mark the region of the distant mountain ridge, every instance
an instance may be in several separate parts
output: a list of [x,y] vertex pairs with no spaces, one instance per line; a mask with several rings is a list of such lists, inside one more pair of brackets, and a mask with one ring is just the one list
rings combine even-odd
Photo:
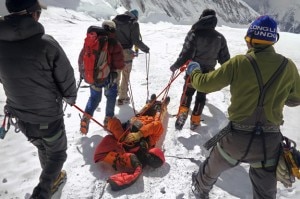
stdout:
[[240,24],[244,25],[250,22],[259,15],[244,2],[240,0],[229,0],[225,1],[211,0],[201,0],[203,1],[195,0],[172,1],[162,0],[154,0],[150,1],[142,0],[120,0],[122,6],[129,10],[134,8],[137,9],[143,13],[141,20],[149,23],[149,19],[153,21],[154,17],[157,17],[157,13],[164,18],[161,18],[166,21],[170,21],[174,23],[181,24],[191,24],[197,20],[202,12],[206,8],[211,8],[216,10],[220,23],[221,24]]
[[[140,22],[151,22],[155,23],[162,21],[170,22],[176,24],[192,24],[197,21],[200,15],[205,8],[211,8],[216,10],[219,20],[218,25],[246,25],[259,15],[254,10],[241,0],[228,0],[224,1],[214,0],[182,0],[180,1],[162,0],[92,0],[40,0],[47,5],[61,7],[79,11],[83,11],[96,18],[109,18],[117,14],[126,11],[124,10],[137,9],[140,13]],[[1,13],[6,12],[4,0],[0,0],[1,6],[0,15],[5,15]]]
[[298,0],[243,0],[247,3],[255,10],[259,13],[263,15],[263,14],[267,14],[272,16],[275,18],[279,25],[280,30],[282,31],[296,33],[300,33],[300,1]]
[[[277,20],[281,31],[300,33],[300,0],[228,0],[224,1],[216,0],[165,0],[71,0],[41,0],[41,2],[46,4],[46,5],[66,8],[84,12],[99,20],[103,18],[108,19],[126,10],[137,9],[140,13],[140,22],[151,22],[156,23],[160,21],[170,22],[176,24],[192,24],[197,21],[200,15],[205,8],[211,8],[217,11],[218,19],[218,25],[226,25],[232,27],[237,27],[247,25],[257,17],[263,14],[267,14],[272,16]],[[5,7],[5,0],[0,0],[0,15],[4,15],[7,14]]]

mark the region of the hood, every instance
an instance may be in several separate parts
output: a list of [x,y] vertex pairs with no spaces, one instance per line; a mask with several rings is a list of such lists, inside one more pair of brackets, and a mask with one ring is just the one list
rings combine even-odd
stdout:
[[215,29],[215,28],[217,24],[217,17],[213,15],[209,15],[204,17],[199,18],[199,22],[198,20],[192,27],[193,30],[210,29]]
[[136,21],[136,18],[134,18],[126,14],[120,14],[122,15],[118,15],[112,20],[116,23],[121,24],[125,24]]
[[8,15],[4,17],[4,20],[0,20],[0,40],[5,41],[17,41],[29,38],[35,35],[40,34],[44,34],[44,27],[38,22],[34,20],[31,16]]

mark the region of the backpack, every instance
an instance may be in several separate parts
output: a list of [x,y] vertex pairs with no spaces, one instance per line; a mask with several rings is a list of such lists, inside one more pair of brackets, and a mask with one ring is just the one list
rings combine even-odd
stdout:
[[82,75],[86,83],[91,84],[101,84],[105,83],[108,76],[110,72],[110,57],[108,51],[108,34],[102,27],[94,26],[90,26],[87,31],[86,37],[84,41],[83,54],[83,66]]

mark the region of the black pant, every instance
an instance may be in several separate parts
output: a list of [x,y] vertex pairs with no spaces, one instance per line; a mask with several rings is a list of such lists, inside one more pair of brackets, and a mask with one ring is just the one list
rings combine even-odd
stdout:
[[47,124],[33,124],[21,121],[18,122],[19,126],[21,130],[32,144],[37,147],[38,151],[39,158],[42,170],[39,180],[39,184],[35,188],[33,192],[32,196],[41,199],[50,199],[52,195],[51,190],[53,183],[60,173],[60,172],[67,157],[66,149],[67,151],[67,139],[65,131],[64,122],[63,118]]
[[[190,83],[185,82],[183,89],[183,92],[181,98],[181,105],[190,108],[193,95],[194,95],[195,91],[196,91],[196,92],[195,103],[192,114],[195,115],[201,115],[203,111],[205,105],[206,97],[206,93],[200,92],[197,91],[190,85]],[[185,85],[188,84],[188,86]]]

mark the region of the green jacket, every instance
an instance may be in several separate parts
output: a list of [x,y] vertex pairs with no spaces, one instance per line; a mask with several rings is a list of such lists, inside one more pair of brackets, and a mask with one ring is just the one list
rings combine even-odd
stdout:
[[[216,70],[206,74],[202,74],[200,70],[194,70],[191,75],[191,81],[194,88],[201,92],[209,93],[212,92],[217,91],[229,85],[230,85],[231,103],[228,109],[229,120],[235,122],[241,122],[250,116],[254,111],[258,103],[259,91],[259,85],[253,68],[248,59],[243,55],[237,55],[221,65],[221,67]],[[288,58],[288,63],[282,75],[280,75],[270,87],[266,94],[264,102],[264,109],[267,121],[275,125],[280,125],[283,121],[283,109],[284,105],[291,106],[295,106],[300,105],[300,78],[299,73],[294,63]],[[271,46],[257,53],[254,49],[250,49],[247,53],[255,59],[261,72],[264,84],[267,82],[277,69],[283,60],[283,56],[275,52],[274,48]]]

